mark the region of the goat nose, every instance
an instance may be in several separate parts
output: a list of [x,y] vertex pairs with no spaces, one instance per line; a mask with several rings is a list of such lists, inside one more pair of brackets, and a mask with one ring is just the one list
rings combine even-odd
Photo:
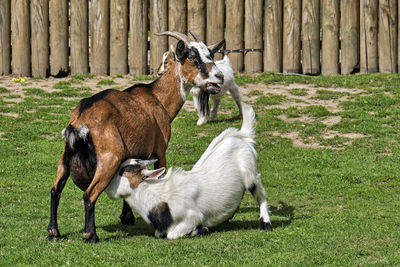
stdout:
[[221,82],[222,85],[224,82],[224,75],[220,72],[219,72],[215,75]]

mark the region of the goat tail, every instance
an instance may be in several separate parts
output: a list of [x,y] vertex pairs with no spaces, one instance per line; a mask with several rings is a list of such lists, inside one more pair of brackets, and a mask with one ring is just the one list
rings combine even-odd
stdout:
[[242,126],[240,132],[245,136],[253,139],[255,136],[255,131],[254,127],[255,123],[255,113],[251,105],[241,102],[242,109],[243,115],[243,119]]
[[88,139],[89,133],[89,129],[88,127],[84,125],[80,127],[78,128],[80,129],[75,129],[72,125],[68,125],[62,132],[63,138],[67,145],[73,150],[76,148],[77,143],[83,142],[86,143]]

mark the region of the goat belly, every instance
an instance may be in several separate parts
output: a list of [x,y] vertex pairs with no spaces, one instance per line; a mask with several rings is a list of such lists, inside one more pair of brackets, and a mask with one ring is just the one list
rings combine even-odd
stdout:
[[70,162],[70,174],[71,178],[75,184],[76,185],[82,190],[85,191],[88,187],[93,179],[94,173],[96,166],[95,162],[90,160],[87,158],[83,157],[83,155],[79,152],[77,152],[71,157]]

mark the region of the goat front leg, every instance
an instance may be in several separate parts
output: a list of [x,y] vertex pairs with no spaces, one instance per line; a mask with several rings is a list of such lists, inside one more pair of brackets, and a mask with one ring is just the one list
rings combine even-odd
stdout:
[[64,187],[69,176],[69,171],[67,166],[65,163],[65,159],[66,153],[64,152],[59,161],[57,172],[56,180],[54,185],[51,190],[50,216],[50,221],[47,229],[48,233],[48,239],[51,240],[60,236],[58,228],[57,217],[57,211],[62,191]]
[[186,236],[192,236],[196,235],[200,233],[199,230],[201,230],[201,232],[208,231],[207,227],[204,231],[202,228],[198,228],[201,224],[201,222],[202,218],[200,213],[195,211],[196,210],[188,210],[186,213],[185,218],[180,222],[174,225],[168,229],[167,238],[170,239],[175,239]]
[[130,207],[126,202],[127,201],[123,200],[123,208],[120,216],[119,217],[121,221],[122,224],[127,225],[134,225],[135,223],[135,218],[131,208]]
[[105,152],[106,156],[98,159],[96,171],[92,182],[89,186],[85,192],[83,196],[85,211],[85,225],[83,233],[83,237],[87,243],[91,243],[100,242],[96,233],[95,220],[95,204],[99,195],[100,195],[109,184],[118,168],[121,161],[120,157],[114,155],[110,155],[110,153],[106,153]]

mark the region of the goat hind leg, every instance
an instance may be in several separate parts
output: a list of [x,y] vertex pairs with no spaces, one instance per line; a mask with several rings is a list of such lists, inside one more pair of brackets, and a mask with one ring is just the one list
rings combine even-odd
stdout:
[[106,157],[98,160],[97,168],[93,180],[85,192],[83,196],[85,209],[85,225],[83,233],[83,237],[87,243],[95,243],[99,241],[98,237],[96,233],[95,220],[95,204],[99,195],[100,195],[109,184],[118,168],[121,161],[119,157],[109,155]]
[[57,172],[56,180],[54,185],[51,190],[50,214],[50,221],[47,229],[48,233],[48,239],[51,240],[60,236],[58,228],[57,217],[57,211],[62,191],[64,187],[69,176],[69,172],[68,168],[65,163],[64,158],[65,153],[64,152],[59,161]]
[[266,195],[265,190],[261,183],[260,174],[257,174],[256,178],[254,182],[250,188],[248,189],[251,193],[252,195],[259,205],[260,209],[260,229],[265,230],[272,230],[272,227],[269,215],[268,204],[266,199]]

